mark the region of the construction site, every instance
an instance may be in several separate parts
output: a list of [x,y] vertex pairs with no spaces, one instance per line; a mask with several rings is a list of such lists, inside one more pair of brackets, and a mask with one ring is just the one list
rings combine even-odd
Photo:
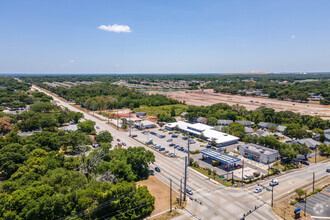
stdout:
[[290,111],[304,115],[319,116],[324,119],[330,120],[330,105],[325,105],[310,103],[303,103],[287,101],[283,101],[275,99],[266,98],[249,96],[232,95],[220,93],[215,93],[211,88],[206,90],[190,90],[170,92],[152,91],[147,93],[154,94],[162,94],[168,97],[184,102],[188,105],[205,106],[212,105],[218,103],[225,103],[229,105],[234,105],[238,104],[242,106],[245,106],[247,110],[254,110],[262,106],[272,108],[276,111]]

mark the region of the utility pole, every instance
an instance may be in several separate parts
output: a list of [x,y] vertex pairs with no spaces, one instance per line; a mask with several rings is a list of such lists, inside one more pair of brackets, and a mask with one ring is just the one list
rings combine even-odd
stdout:
[[118,108],[117,110],[117,116],[116,114],[117,120],[117,130],[119,130],[118,121]]
[[172,179],[170,179],[170,213],[172,210]]
[[185,156],[185,169],[184,184],[184,190],[183,188],[184,192],[183,191],[184,194],[184,201],[186,201],[186,189],[187,175],[187,156]]
[[243,178],[244,164],[244,160],[243,158],[242,171],[242,185],[240,186],[243,186]]
[[317,148],[315,148],[315,165],[317,162]]
[[272,184],[272,194],[271,207],[273,207],[273,188],[274,186]]
[[129,135],[131,138],[131,116],[130,118],[131,111],[129,111]]
[[179,203],[180,201],[180,208],[182,205],[182,177],[180,180],[180,198]]
[[188,167],[190,164],[190,144],[189,141],[190,143],[190,138],[188,138]]
[[108,109],[108,124],[110,124],[109,120],[110,118],[109,107]]
[[315,180],[315,172],[313,172],[313,191],[314,193]]
[[307,198],[307,194],[305,192],[305,201],[304,212],[304,216],[306,216],[306,208]]
[[269,168],[270,170],[269,163],[269,157],[267,157],[268,170],[268,177],[269,175]]
[[234,185],[233,172],[232,173],[232,185]]

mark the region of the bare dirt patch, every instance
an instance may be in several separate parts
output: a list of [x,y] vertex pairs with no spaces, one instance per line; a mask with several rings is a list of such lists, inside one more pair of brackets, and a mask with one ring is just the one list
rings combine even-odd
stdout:
[[[154,176],[150,176],[147,180],[145,180],[137,182],[137,185],[142,186],[147,186],[147,187],[149,191],[155,198],[155,208],[153,212],[152,211],[151,216],[161,212],[163,212],[170,209],[170,188],[164,183]],[[172,198],[173,204],[175,203],[176,199],[179,195],[176,191],[172,190]],[[174,204],[173,207],[174,209]]]
[[212,89],[202,91],[196,90],[188,90],[184,91],[168,92],[156,92],[154,91],[149,93],[158,93],[177,100],[182,101],[189,105],[203,106],[207,106],[212,105],[218,103],[226,103],[229,105],[233,105],[238,104],[244,106],[249,110],[254,110],[259,107],[263,106],[273,108],[277,111],[290,111],[306,115],[319,116],[325,119],[330,119],[330,106],[323,105],[311,103],[301,103],[271,99],[259,97],[255,97],[235,95],[231,95],[219,93],[214,93]]

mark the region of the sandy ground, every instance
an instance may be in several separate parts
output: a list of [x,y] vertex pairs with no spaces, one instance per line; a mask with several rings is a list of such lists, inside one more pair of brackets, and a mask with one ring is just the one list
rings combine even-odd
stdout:
[[[154,176],[148,176],[150,177],[146,180],[141,181],[137,182],[137,185],[143,186],[147,186],[147,187],[149,191],[155,198],[155,208],[153,212],[152,211],[151,216],[156,214],[170,209],[170,205],[169,200],[170,202],[170,188],[164,183],[158,179]],[[176,191],[172,190],[172,197],[173,205],[176,200],[176,199],[179,195]],[[173,207],[174,209],[174,204]]]
[[249,110],[254,110],[259,107],[262,106],[273,108],[277,111],[286,111],[286,110],[306,115],[319,116],[324,119],[330,119],[330,105],[324,105],[308,103],[301,103],[271,99],[259,97],[254,97],[235,95],[231,95],[219,93],[214,93],[212,89],[202,91],[201,93],[199,90],[188,90],[184,91],[168,92],[157,92],[153,91],[149,93],[156,93],[165,95],[168,97],[181,101],[185,101],[186,104],[191,105],[202,106],[207,106],[212,105],[218,103],[226,103],[230,105],[238,104],[244,106]]

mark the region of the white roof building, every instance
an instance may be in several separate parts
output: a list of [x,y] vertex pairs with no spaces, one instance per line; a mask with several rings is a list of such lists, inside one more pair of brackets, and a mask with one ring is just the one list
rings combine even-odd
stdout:
[[215,140],[217,144],[219,147],[237,143],[239,139],[239,138],[216,130],[214,130],[214,127],[199,123],[193,124],[181,121],[177,121],[179,122],[170,123],[165,126],[165,128],[169,130],[173,130],[176,126],[181,132],[191,135],[199,137],[202,133],[206,140],[210,141]]

